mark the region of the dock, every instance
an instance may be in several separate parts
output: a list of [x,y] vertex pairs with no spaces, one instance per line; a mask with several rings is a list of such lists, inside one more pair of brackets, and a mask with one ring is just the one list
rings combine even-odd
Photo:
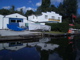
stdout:
[[4,41],[17,40],[34,40],[38,39],[42,37],[42,33],[41,32],[37,32],[25,31],[18,31],[6,30],[0,30],[0,41]]
[[43,32],[45,33],[41,32],[37,32],[29,31],[24,30],[26,31],[19,31],[5,30],[0,30],[0,41],[16,41],[20,40],[18,41],[23,40],[31,40],[35,41],[38,40],[43,37],[52,37],[52,38],[56,37],[54,38],[58,37],[69,36],[74,35],[76,34],[65,33],[57,34],[53,33],[49,33]]
[[64,33],[60,34],[48,33],[44,33],[44,36],[51,37],[60,37],[67,36],[76,35],[76,34]]

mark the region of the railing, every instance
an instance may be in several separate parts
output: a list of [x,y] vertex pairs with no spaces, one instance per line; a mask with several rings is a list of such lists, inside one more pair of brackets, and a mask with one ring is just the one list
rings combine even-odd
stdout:
[[47,20],[52,21],[58,21],[59,22],[61,20],[55,19],[48,18],[50,19]]

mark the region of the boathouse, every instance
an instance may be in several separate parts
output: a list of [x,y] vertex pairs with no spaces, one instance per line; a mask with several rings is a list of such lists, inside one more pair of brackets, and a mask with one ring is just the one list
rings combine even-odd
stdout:
[[8,29],[7,24],[16,23],[22,22],[25,23],[27,22],[27,18],[24,16],[17,13],[13,13],[15,14],[5,15],[0,15],[0,29]]
[[40,15],[34,15],[28,16],[28,20],[36,22],[44,23],[45,25],[46,22],[51,23],[62,23],[62,16],[54,12],[42,12],[42,14]]

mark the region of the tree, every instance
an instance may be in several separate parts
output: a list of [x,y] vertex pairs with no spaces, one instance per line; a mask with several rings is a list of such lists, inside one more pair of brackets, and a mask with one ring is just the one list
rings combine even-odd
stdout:
[[72,22],[72,14],[77,15],[77,0],[71,0],[73,1],[69,0],[63,0],[63,3],[60,3],[58,7],[58,13],[63,16],[63,20],[68,20],[71,24]]
[[48,11],[53,11],[57,12],[57,8],[53,5],[51,5],[48,9]]
[[80,15],[78,16],[77,17],[77,18],[75,22],[79,24],[80,24]]
[[15,13],[15,6],[13,4],[10,9],[10,11],[11,13]]
[[24,15],[22,7],[20,10],[20,14]]
[[77,0],[71,0],[73,1],[69,0],[64,0],[63,2],[64,12],[65,10],[65,15],[69,17],[69,19],[72,14],[78,15],[77,14],[77,6],[78,8],[77,4]]
[[50,4],[50,0],[42,0],[42,5],[40,5],[46,8],[49,7],[51,3]]
[[45,9],[49,8],[51,3],[50,0],[42,0],[42,3],[40,9],[41,12],[46,12],[47,10]]
[[58,12],[61,16],[62,15],[63,22],[64,20],[68,20],[68,21],[64,21],[66,22],[70,21],[69,20],[65,18],[67,18],[65,11],[65,7],[64,9],[63,3],[60,3],[57,9],[57,14]]
[[0,9],[0,14],[5,15],[11,14],[10,13],[10,11],[6,9]]
[[42,0],[42,2],[41,6],[38,7],[36,12],[34,13],[39,14],[41,14],[41,12],[45,12],[49,11],[49,12],[53,11],[57,12],[57,8],[53,5],[52,6],[50,0]]
[[35,13],[31,10],[27,10],[25,14],[26,17],[33,14]]
[[37,11],[35,11],[35,14],[41,14],[42,10],[41,11],[41,7],[40,5],[37,9]]
[[65,13],[63,6],[63,4],[61,2],[58,7],[57,13],[61,14],[63,17]]

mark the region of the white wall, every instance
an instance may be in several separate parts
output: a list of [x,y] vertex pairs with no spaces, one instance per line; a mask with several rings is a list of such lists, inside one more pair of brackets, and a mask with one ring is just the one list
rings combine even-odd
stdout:
[[36,21],[37,23],[38,19],[37,21],[37,16],[33,15],[29,16],[28,15],[28,20],[32,21]]
[[0,15],[0,29],[2,29],[2,27],[3,17],[4,16]]
[[23,23],[27,23],[28,22],[27,18],[24,18],[23,21]]
[[4,20],[3,25],[3,29],[8,29],[7,26],[8,23],[9,25],[9,18],[3,18],[3,22]]

